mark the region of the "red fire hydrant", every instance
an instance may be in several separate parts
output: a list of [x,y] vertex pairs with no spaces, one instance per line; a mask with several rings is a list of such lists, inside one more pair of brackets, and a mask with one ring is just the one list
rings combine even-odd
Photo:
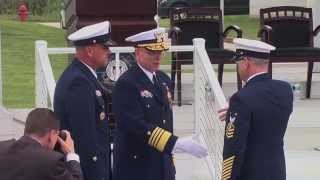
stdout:
[[23,4],[19,6],[18,10],[18,14],[20,18],[21,23],[22,22],[25,22],[27,20],[28,14],[28,10],[26,6],[26,5]]

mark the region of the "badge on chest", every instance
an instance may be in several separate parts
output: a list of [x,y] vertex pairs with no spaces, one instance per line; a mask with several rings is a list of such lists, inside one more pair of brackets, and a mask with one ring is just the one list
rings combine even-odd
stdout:
[[238,114],[237,113],[231,114],[233,113],[230,113],[228,125],[227,123],[226,133],[226,137],[229,138],[227,139],[234,138],[234,136],[235,128],[236,128],[234,123],[236,120]]

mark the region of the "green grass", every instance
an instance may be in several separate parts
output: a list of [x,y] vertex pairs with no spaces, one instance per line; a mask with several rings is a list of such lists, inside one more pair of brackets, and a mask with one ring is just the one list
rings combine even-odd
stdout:
[[[36,40],[47,40],[49,47],[66,47],[65,38],[65,34],[64,30],[40,25],[32,21],[45,21],[45,17],[31,17],[31,22],[22,23],[18,21],[16,16],[0,15],[0,26],[2,41],[1,45],[2,49],[3,100],[4,106],[11,108],[28,108],[34,106],[35,92],[34,88],[35,84],[34,77],[35,73],[34,66],[34,44]],[[251,38],[256,38],[256,36],[258,25],[258,19],[254,18],[250,18],[247,16],[225,16],[225,25],[234,24],[239,26],[243,29],[244,37]],[[53,65],[55,78],[57,79],[67,63],[66,56],[57,55],[53,55],[49,57]],[[170,53],[168,53],[164,59],[163,64],[170,64]],[[161,25],[169,27],[169,19],[161,20]]]
[[[258,39],[257,36],[257,34],[259,26],[259,18],[255,17],[251,17],[248,15],[239,15],[235,16],[225,16],[224,19],[224,28],[228,27],[230,25],[236,25],[240,27],[243,31],[243,37],[245,38],[254,39]],[[160,22],[160,26],[169,28],[170,24],[169,19],[161,19]]]
[[23,23],[16,21],[0,19],[0,25],[2,40],[2,53],[3,97],[3,102],[6,107],[13,108],[33,107],[35,94],[34,88],[35,86],[34,76],[35,72],[34,67],[34,44],[36,40],[46,40],[51,47],[57,46],[64,47],[66,46],[64,38],[65,34],[63,30],[48,27],[34,23],[27,22]]
[[225,16],[224,19],[224,23],[225,21],[224,27],[228,27],[230,25],[236,25],[240,27],[242,29],[244,38],[254,39],[258,39],[257,35],[259,27],[259,18],[256,18],[250,17],[247,15],[240,15],[236,16]]
[[[60,20],[60,16],[57,14],[52,14],[43,16],[35,15],[29,15],[27,20],[30,22],[56,22]],[[0,17],[1,20],[6,20],[19,21],[19,17],[18,15],[8,14],[1,14]]]

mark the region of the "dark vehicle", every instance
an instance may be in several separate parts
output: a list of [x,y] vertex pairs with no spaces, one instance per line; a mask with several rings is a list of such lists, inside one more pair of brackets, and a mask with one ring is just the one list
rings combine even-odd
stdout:
[[[159,17],[163,18],[168,17],[170,9],[172,8],[185,7],[220,7],[220,0],[158,0],[158,13]],[[224,14],[228,15],[243,14],[249,14],[249,0],[224,0],[224,5],[225,11],[224,9]]]

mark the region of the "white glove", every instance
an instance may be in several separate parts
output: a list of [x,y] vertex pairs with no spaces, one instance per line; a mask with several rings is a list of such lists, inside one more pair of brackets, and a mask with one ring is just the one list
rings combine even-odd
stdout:
[[201,158],[206,157],[208,154],[207,149],[203,146],[197,143],[192,136],[187,137],[179,138],[178,138],[175,145],[173,149],[173,153],[187,153],[196,157]]

